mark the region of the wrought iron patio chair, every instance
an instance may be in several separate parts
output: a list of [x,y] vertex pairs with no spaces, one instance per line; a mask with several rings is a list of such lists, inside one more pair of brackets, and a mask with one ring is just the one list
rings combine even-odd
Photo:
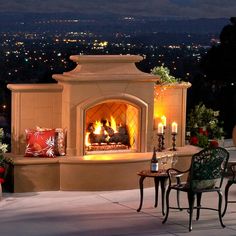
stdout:
[[236,203],[236,200],[229,200],[228,198],[229,188],[230,188],[232,184],[236,184],[236,163],[234,163],[230,165],[230,171],[232,174],[232,175],[229,179],[225,187],[225,204],[224,209],[222,214],[222,218],[224,216],[227,210],[228,203]]
[[[168,169],[169,185],[167,189],[166,196],[166,214],[164,219],[162,223],[165,223],[167,221],[170,209],[179,209],[179,207],[171,207],[169,199],[171,190],[181,191],[187,193],[188,201],[188,207],[181,209],[187,209],[189,216],[189,231],[193,230],[192,229],[192,221],[193,209],[197,209],[196,220],[198,220],[200,216],[200,209],[206,209],[218,211],[219,219],[222,227],[225,227],[222,220],[222,215],[221,211],[222,203],[222,193],[221,189],[224,175],[229,157],[229,153],[224,148],[218,147],[217,148],[205,149],[193,155],[192,158],[190,168],[186,171],[182,171],[172,168]],[[201,206],[201,201],[202,193],[208,193],[211,192],[218,192],[218,208],[213,208]],[[174,183],[173,180],[176,174],[188,174],[187,180],[186,182]],[[196,206],[194,206],[195,198],[197,196],[197,202]]]

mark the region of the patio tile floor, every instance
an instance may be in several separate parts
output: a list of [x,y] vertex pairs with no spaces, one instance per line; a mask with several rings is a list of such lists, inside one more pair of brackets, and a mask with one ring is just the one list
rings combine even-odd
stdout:
[[[236,236],[236,204],[230,204],[227,212],[223,219],[226,228],[222,228],[219,222],[217,212],[202,209],[199,221],[193,220],[193,230],[190,234],[188,231],[188,214],[184,211],[171,210],[167,222],[162,224],[163,217],[161,213],[160,202],[157,208],[153,208],[154,200],[154,188],[146,188],[144,191],[144,200],[141,212],[136,211],[139,205],[140,196],[139,189],[115,191],[96,191],[92,192],[86,191],[72,191],[70,192],[62,191],[23,193],[4,193],[2,201],[0,201],[0,210],[1,214],[0,221],[0,235],[16,236],[23,236],[27,235],[34,236],[43,235],[47,236],[80,235],[96,236],[125,235],[134,235],[138,236],[145,235],[178,236],[189,234],[192,236],[201,236],[205,235],[212,236],[222,235],[227,236]],[[217,207],[217,194],[203,194],[202,203]],[[236,186],[231,189],[229,197],[236,199]],[[187,201],[186,195],[181,194],[181,206],[186,205]],[[236,159],[236,151],[232,149],[230,160]],[[170,201],[176,202],[175,195],[173,195]],[[225,179],[224,184],[226,183],[227,179]]]

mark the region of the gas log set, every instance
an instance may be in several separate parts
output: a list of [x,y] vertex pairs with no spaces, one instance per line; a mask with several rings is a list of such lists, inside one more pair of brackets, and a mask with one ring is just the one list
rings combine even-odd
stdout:
[[116,123],[113,117],[111,117],[109,122],[108,119],[101,119],[101,121],[97,121],[89,123],[87,127],[86,134],[86,151],[107,151],[129,149],[130,147],[129,135],[127,130],[126,125],[122,125],[116,126]]

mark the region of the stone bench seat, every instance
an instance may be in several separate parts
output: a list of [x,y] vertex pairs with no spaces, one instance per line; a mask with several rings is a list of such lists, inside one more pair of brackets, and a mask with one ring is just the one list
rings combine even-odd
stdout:
[[[133,189],[138,188],[138,179],[137,172],[141,170],[150,168],[150,160],[152,156],[152,152],[148,152],[144,153],[120,153],[105,155],[67,156],[63,156],[54,158],[33,158],[25,157],[22,155],[14,155],[10,153],[6,153],[13,161],[13,180],[14,192],[26,192],[49,191],[63,190],[66,191],[76,191],[80,190],[89,191],[93,190],[95,191],[118,190]],[[191,146],[184,146],[186,147],[181,147],[175,152],[179,159],[176,167],[184,170],[189,167],[191,156],[199,150],[197,147]],[[153,181],[147,182],[144,187],[149,187],[153,186]],[[157,157],[170,152],[169,150],[165,152],[157,153]]]

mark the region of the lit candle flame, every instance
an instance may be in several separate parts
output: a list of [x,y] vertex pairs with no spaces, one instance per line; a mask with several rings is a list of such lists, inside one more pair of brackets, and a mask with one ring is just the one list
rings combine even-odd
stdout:
[[158,126],[158,134],[163,134],[164,132],[164,127],[162,123],[159,123]]
[[177,128],[178,126],[176,122],[172,122],[172,133],[177,133]]

